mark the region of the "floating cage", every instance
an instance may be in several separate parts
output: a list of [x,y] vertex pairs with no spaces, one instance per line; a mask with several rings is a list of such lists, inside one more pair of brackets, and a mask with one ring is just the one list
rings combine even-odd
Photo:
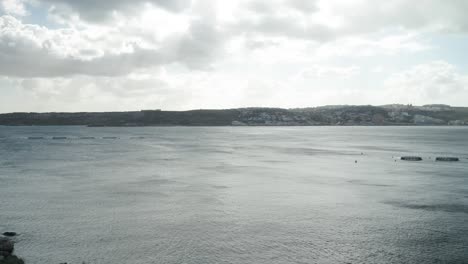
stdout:
[[422,161],[422,158],[418,156],[404,156],[400,158],[401,160],[410,161]]
[[436,160],[437,161],[452,162],[459,161],[459,158],[457,157],[436,157],[435,161]]

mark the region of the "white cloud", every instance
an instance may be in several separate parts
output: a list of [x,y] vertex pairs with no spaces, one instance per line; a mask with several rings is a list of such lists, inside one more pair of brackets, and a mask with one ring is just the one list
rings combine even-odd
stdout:
[[[192,108],[218,108],[263,105],[289,107],[339,103],[379,103],[402,102],[423,103],[436,102],[468,104],[465,94],[466,77],[463,70],[445,56],[450,52],[433,40],[448,34],[465,35],[468,31],[468,18],[464,13],[468,4],[463,1],[423,0],[419,1],[399,0],[381,2],[370,0],[248,0],[227,1],[205,0],[99,0],[1,0],[1,9],[6,14],[0,17],[0,95],[8,95],[9,101],[31,99],[22,107],[39,110],[113,110],[151,108],[185,109]],[[448,62],[425,63],[424,59],[431,52]],[[48,14],[31,17],[27,14],[38,10]],[[392,71],[408,67],[408,71],[397,73]],[[381,79],[384,74],[392,76],[386,81]],[[36,25],[24,21],[36,21]]]
[[463,12],[468,6],[467,2],[463,1],[424,0],[420,1],[396,0],[383,3],[369,0],[345,0],[309,1],[310,8],[299,9],[306,12],[298,12],[298,2],[305,3],[304,1],[271,1],[253,0],[239,6],[233,11],[237,18],[230,26],[235,34],[246,34],[278,37],[278,36],[323,42],[338,40],[344,37],[353,37],[393,30],[407,31],[442,32],[461,32],[466,33],[468,29],[468,19]]
[[333,14],[337,14],[341,19],[343,32],[350,33],[366,33],[379,31],[390,28],[398,28],[412,30],[466,32],[468,29],[468,18],[464,15],[464,11],[468,6],[468,2],[464,1],[422,0],[418,1],[400,0],[387,1],[383,3],[378,1],[366,0],[335,0],[331,1],[322,1],[324,8]]
[[6,13],[8,14],[20,16],[24,16],[28,14],[28,13],[24,4],[22,0],[1,0],[0,5],[1,9]]
[[314,66],[304,70],[300,73],[300,77],[305,78],[349,78],[359,73],[360,69],[358,66],[348,66],[344,67],[336,66],[332,66],[314,65]]
[[463,74],[453,65],[444,61],[435,61],[425,64],[417,65],[406,71],[395,74],[385,81],[386,92],[386,96],[396,102],[419,104],[432,103],[442,103],[447,100],[457,104],[466,104],[466,99],[468,95],[468,74]]
[[[15,88],[21,96],[25,104],[16,110],[29,111],[41,111],[44,105],[54,105],[65,111],[80,111],[80,109],[87,108],[91,110],[108,110],[106,111],[119,110],[123,111],[128,110],[152,109],[162,107],[175,109],[183,107],[183,104],[187,102],[183,95],[186,91],[181,88],[168,87],[166,82],[156,77],[138,78],[134,76],[112,77],[82,76],[64,78],[59,77],[51,78],[31,78],[23,79],[19,82],[14,79],[9,80],[11,86]],[[40,106],[30,102],[41,102]]]
[[191,0],[134,0],[130,1],[126,0],[100,0],[98,1],[92,0],[35,0],[47,5],[51,5],[54,13],[65,18],[69,16],[71,13],[75,13],[81,19],[93,22],[101,22],[107,20],[115,14],[138,13],[143,9],[145,9],[145,5],[148,4],[159,7],[172,12],[180,12],[190,7],[191,5]]
[[106,38],[106,30],[103,30],[98,38],[97,44],[88,30],[81,31],[74,29],[64,29],[52,30],[41,26],[24,24],[12,16],[2,16],[0,20],[0,75],[24,77],[51,77],[76,75],[118,76],[127,74],[142,68],[149,68],[178,62],[191,68],[208,68],[222,44],[222,40],[218,35],[217,30],[203,20],[194,20],[186,32],[165,38],[158,42],[150,43],[144,47],[146,43],[142,40],[137,38]]
[[384,35],[378,34],[377,36],[373,35],[367,36],[366,38],[360,37],[348,37],[326,43],[325,43],[318,48],[316,54],[319,57],[326,59],[332,57],[367,57],[383,55],[388,56],[392,56],[407,53],[413,53],[425,51],[432,48],[429,43],[421,39],[421,36],[414,34],[402,33],[394,33],[390,35]]

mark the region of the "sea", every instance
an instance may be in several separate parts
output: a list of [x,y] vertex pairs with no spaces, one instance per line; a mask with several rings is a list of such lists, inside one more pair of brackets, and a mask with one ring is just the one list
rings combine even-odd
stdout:
[[[346,264],[369,263],[468,263],[468,127],[130,127],[123,128],[74,126],[0,127],[0,232],[17,231],[15,251],[28,264],[148,264],[152,263],[189,264],[236,263],[240,264],[321,263]],[[460,162],[439,162],[434,159],[440,156],[460,157]],[[399,160],[404,155],[420,156],[424,160],[417,162]]]

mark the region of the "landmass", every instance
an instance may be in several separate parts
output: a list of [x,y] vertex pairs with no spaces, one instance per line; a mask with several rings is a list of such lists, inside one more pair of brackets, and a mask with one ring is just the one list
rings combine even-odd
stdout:
[[396,104],[379,106],[363,105],[339,105],[304,108],[262,108],[258,107],[214,110],[166,111],[160,109],[122,112],[87,112],[65,113],[61,112],[43,113],[31,113],[21,112],[0,114],[0,125],[20,126],[41,125],[74,125],[97,126],[374,126],[419,125],[461,126],[468,125],[468,107],[453,107],[448,105],[438,104],[419,106]]
[[[24,264],[24,261],[13,254],[14,250],[14,241],[13,241],[6,237],[0,237],[0,264]],[[2,235],[6,236],[10,236],[9,233],[15,233],[13,232],[7,232]]]

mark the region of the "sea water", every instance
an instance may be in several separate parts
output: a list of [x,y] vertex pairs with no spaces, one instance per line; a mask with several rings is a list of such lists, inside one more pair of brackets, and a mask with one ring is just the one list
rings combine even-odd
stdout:
[[[24,258],[26,263],[51,264],[64,262],[98,264],[197,263],[201,264],[220,263],[258,264],[307,263],[468,263],[468,128],[456,127],[178,127],[94,128],[70,127],[0,127],[0,232],[16,231],[16,254]],[[452,156],[461,158],[459,162],[435,162],[436,156]],[[404,155],[417,155],[424,159],[419,162],[402,161],[397,158]]]

